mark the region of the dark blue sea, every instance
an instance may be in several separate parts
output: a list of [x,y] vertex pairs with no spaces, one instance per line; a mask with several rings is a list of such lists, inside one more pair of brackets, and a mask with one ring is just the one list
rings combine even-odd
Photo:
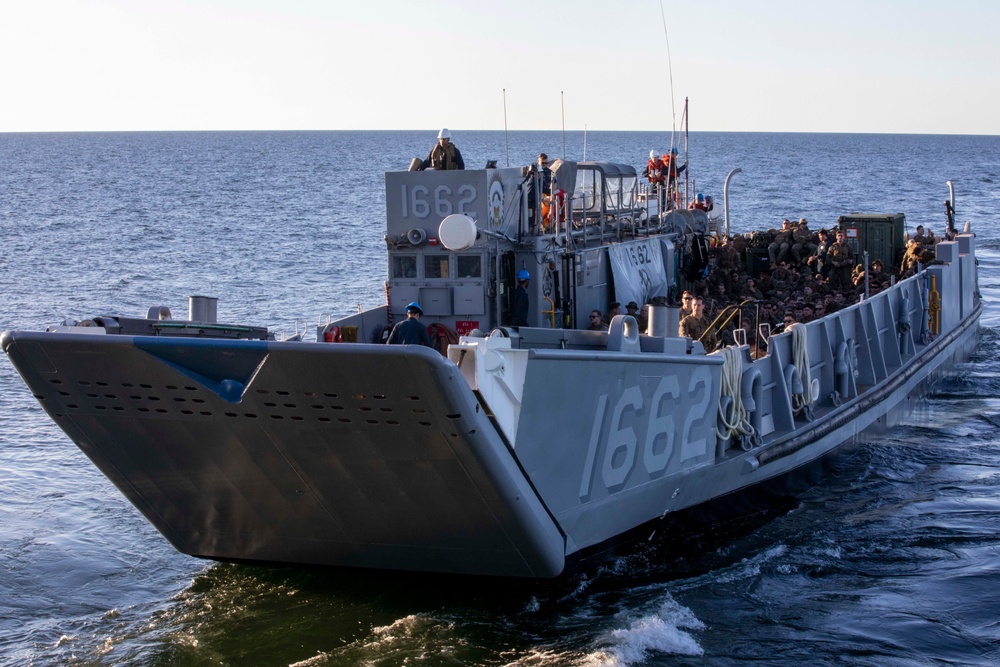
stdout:
[[[955,379],[942,383],[906,424],[863,445],[796,501],[743,530],[677,548],[668,542],[609,559],[555,581],[533,582],[214,563],[177,554],[46,416],[6,359],[0,359],[0,665],[272,666],[557,665],[999,665],[1000,652],[1000,137],[818,134],[691,133],[689,145],[694,188],[722,200],[722,179],[738,166],[729,195],[734,230],[742,231],[805,216],[814,228],[849,212],[906,212],[908,223],[943,231],[947,179],[955,182],[959,224],[971,220],[980,248],[980,281],[986,305],[978,355]],[[429,132],[300,132],[0,134],[0,329],[39,329],[62,320],[108,314],[142,315],[153,304],[185,313],[188,294],[216,295],[220,320],[271,327],[287,334],[311,328],[322,317],[377,305],[384,300],[384,170],[404,170],[413,156],[425,156],[436,136]],[[558,132],[517,132],[506,143],[502,132],[455,132],[469,167],[530,163],[539,150],[561,157],[564,139]],[[668,149],[666,133],[567,133],[564,155],[644,165],[650,149]]]

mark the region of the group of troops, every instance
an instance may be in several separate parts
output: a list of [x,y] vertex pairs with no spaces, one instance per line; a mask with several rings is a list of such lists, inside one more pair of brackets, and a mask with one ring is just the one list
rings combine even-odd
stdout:
[[[767,246],[769,263],[752,274],[745,260],[750,236],[734,236],[712,250],[706,278],[691,283],[681,296],[679,335],[702,341],[707,353],[717,349],[720,344],[745,343],[762,350],[766,343],[766,336],[796,323],[813,321],[855,303],[865,294],[874,294],[890,288],[893,278],[902,279],[914,274],[920,264],[926,264],[934,260],[934,244],[940,240],[920,225],[909,241],[900,266],[888,271],[881,260],[875,259],[866,270],[857,260],[843,229],[810,231],[804,218],[795,223],[785,219],[780,230],[773,230]],[[607,329],[607,324],[620,310],[620,304],[612,302],[606,315],[592,310],[590,329]],[[750,301],[719,331],[710,326],[726,306]],[[649,307],[630,302],[627,306],[628,313],[636,316],[643,331]]]

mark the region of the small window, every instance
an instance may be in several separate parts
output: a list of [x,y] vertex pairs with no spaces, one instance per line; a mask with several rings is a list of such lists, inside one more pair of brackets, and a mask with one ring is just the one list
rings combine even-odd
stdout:
[[424,274],[424,279],[449,278],[449,255],[425,255]]
[[417,269],[416,256],[394,256],[392,264],[393,270],[393,278],[416,278]]
[[478,278],[482,277],[481,255],[461,255],[457,257],[457,278]]

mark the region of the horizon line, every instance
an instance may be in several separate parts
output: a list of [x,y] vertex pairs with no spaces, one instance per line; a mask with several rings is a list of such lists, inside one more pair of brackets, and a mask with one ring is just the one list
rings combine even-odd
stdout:
[[[119,130],[97,129],[43,130],[0,130],[0,135],[31,134],[87,134],[196,133],[238,133],[242,132],[281,133],[374,132],[421,132],[436,133],[440,127],[420,129],[266,129],[135,129]],[[1000,134],[967,133],[957,132],[888,132],[866,131],[816,130],[697,130],[689,133],[694,134],[792,134],[802,135],[813,134],[838,135],[903,136],[943,136],[996,137]],[[671,130],[574,129],[564,131],[568,134],[579,133],[670,133]],[[526,133],[530,132],[563,133],[562,129],[524,129],[514,130],[492,129],[451,130],[460,134],[470,132]]]

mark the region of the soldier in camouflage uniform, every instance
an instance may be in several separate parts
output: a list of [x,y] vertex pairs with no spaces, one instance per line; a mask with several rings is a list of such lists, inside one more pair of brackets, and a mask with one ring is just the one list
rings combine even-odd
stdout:
[[817,248],[817,243],[813,243],[813,233],[808,228],[806,219],[802,218],[792,233],[793,243],[791,248],[791,252],[797,264],[805,263],[810,256],[814,254]]
[[854,265],[853,251],[848,244],[843,230],[838,230],[836,236],[837,241],[828,249],[827,259],[831,267],[829,279],[832,287],[838,289],[847,290],[852,288],[852,272]]
[[695,296],[693,300],[692,313],[680,321],[679,331],[679,335],[683,337],[688,337],[694,340],[701,340],[707,353],[714,351],[717,346],[717,340],[714,332],[708,332],[709,323],[704,316],[704,301],[702,296]]
[[768,247],[768,251],[771,268],[774,268],[784,259],[791,247],[792,235],[793,232],[791,222],[785,218],[782,223],[782,229],[775,236],[773,241]]

